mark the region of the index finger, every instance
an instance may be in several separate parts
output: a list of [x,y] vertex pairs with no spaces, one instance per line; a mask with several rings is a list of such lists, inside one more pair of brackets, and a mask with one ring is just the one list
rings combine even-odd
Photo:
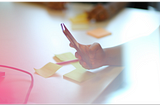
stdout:
[[68,44],[71,45],[69,46],[74,48],[74,45],[73,47],[72,43]]

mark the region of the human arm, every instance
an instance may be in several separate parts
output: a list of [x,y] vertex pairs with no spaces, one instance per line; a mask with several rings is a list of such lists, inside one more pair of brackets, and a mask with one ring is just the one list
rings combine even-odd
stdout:
[[[91,45],[85,45],[79,44],[80,50],[84,52],[86,54],[83,54],[87,56],[84,56],[89,58],[87,58],[91,65],[90,67],[83,59],[82,61],[82,57],[77,51],[75,54],[76,57],[78,58],[80,63],[84,68],[89,69],[94,69],[102,66],[109,65],[122,65],[122,51],[121,46],[111,47],[113,48],[107,48],[103,49],[99,43],[94,43]],[[71,43],[70,45],[72,47],[73,47]]]

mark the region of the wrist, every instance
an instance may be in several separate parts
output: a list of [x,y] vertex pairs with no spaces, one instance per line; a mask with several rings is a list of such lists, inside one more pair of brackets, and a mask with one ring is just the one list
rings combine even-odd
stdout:
[[108,52],[107,48],[102,50],[104,51],[104,55],[103,66],[108,65],[109,65],[109,61],[110,61]]
[[121,46],[115,46],[117,47],[108,48],[104,49],[105,55],[104,65],[122,65],[123,64],[122,61],[122,50]]

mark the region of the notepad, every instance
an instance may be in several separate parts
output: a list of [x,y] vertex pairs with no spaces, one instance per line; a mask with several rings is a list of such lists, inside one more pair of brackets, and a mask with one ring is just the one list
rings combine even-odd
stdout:
[[66,52],[68,53],[58,54],[57,54],[53,57],[56,62],[60,62],[72,60],[77,59],[71,52]]
[[88,24],[89,22],[87,18],[87,13],[82,13],[80,14],[79,14],[74,17],[70,18],[70,21],[74,24],[83,24],[81,23],[85,24]]
[[111,33],[106,30],[102,28],[96,28],[98,29],[91,30],[87,32],[87,34],[94,37],[99,38],[109,35],[111,35]]
[[[83,82],[90,79],[95,76],[95,73],[93,73],[85,70],[87,69],[83,68],[79,62],[73,62],[75,63],[71,63],[76,69],[62,76],[65,78],[70,79],[71,79],[71,80],[79,82]],[[68,53],[59,54],[55,55],[54,58],[55,59],[61,62],[75,59],[77,58],[70,52],[66,52]]]
[[95,73],[94,73],[87,71],[82,71],[78,69],[76,69],[62,76],[65,78],[68,78],[75,81],[79,82],[83,82],[92,78],[95,76]]
[[82,67],[82,65],[78,62],[74,62],[76,63],[71,63],[76,69],[80,69],[79,70],[84,72],[85,70],[86,72],[86,69]]
[[85,24],[81,23],[83,24],[71,24],[72,30],[85,30],[89,28],[89,24]]
[[63,66],[59,65],[49,62],[49,63],[46,64],[46,65],[39,69],[35,69],[34,67],[34,69],[39,75],[45,78],[47,78],[51,76],[58,70]]
[[87,13],[82,13],[80,14],[79,14],[74,17],[70,18],[72,30],[82,30],[90,28],[89,27],[89,21],[87,17]]
[[[66,52],[68,53],[57,54],[53,57],[56,62],[61,62],[71,60],[78,59],[70,52]],[[71,63],[74,67],[80,70],[87,70],[81,66],[79,62],[73,62],[75,63]]]

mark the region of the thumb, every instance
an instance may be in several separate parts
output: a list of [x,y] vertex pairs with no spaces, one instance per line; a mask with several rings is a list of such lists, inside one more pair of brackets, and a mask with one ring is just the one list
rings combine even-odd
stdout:
[[99,43],[93,43],[89,48],[89,50],[90,54],[89,52],[90,56],[89,54],[90,58],[94,58],[95,56],[95,52],[102,47],[101,46]]
[[74,45],[73,47],[72,43],[69,44],[70,47],[74,48]]

